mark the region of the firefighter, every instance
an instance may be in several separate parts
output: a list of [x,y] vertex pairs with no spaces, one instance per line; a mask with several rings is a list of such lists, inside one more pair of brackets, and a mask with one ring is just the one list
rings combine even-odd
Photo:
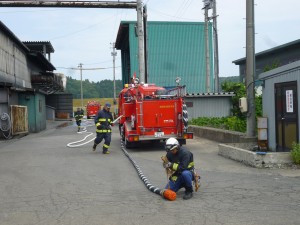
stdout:
[[111,140],[111,126],[113,126],[113,119],[112,115],[110,111],[111,104],[107,103],[106,103],[103,108],[104,109],[100,110],[95,118],[96,132],[97,135],[95,141],[94,140],[93,151],[97,150],[96,149],[96,146],[104,139],[105,141],[103,145],[103,154],[109,154],[108,148],[109,148]]
[[77,110],[74,114],[74,115],[76,122],[76,123],[78,127],[78,132],[80,131],[81,125],[81,121],[83,117],[83,111],[79,108],[77,108]]
[[165,148],[167,152],[166,157],[169,161],[163,163],[163,167],[171,169],[173,173],[169,178],[168,184],[166,185],[166,189],[170,189],[175,192],[182,188],[185,188],[185,193],[183,197],[184,200],[187,200],[193,197],[193,189],[192,182],[194,178],[194,167],[193,154],[189,151],[180,145],[178,141],[174,138],[170,138],[166,140]]

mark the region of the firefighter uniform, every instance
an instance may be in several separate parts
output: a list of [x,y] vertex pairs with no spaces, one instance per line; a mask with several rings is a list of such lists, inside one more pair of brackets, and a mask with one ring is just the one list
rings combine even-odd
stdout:
[[192,197],[193,188],[192,183],[192,182],[194,178],[194,167],[193,154],[189,151],[183,147],[178,145],[177,149],[178,149],[176,153],[175,154],[170,151],[167,152],[166,156],[169,162],[168,166],[166,166],[175,172],[170,176],[168,184],[166,185],[166,189],[170,189],[175,192],[176,192],[181,188],[185,188],[185,194],[184,199],[188,199]]
[[106,103],[103,109],[99,111],[96,117],[95,116],[96,133],[97,135],[95,141],[94,140],[93,151],[97,150],[96,149],[96,146],[104,139],[105,141],[103,145],[103,154],[109,154],[108,148],[110,147],[111,137],[111,126],[113,126],[113,119],[112,115],[109,110],[111,105],[108,103]]
[[78,132],[80,131],[82,118],[83,118],[83,110],[80,110],[78,107],[77,110],[74,114],[74,115],[76,122],[76,123],[78,127]]

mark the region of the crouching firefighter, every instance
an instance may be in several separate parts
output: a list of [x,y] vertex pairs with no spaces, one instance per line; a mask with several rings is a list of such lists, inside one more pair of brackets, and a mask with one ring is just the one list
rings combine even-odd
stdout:
[[96,132],[96,137],[94,141],[93,150],[94,151],[96,150],[96,146],[104,139],[105,140],[103,146],[103,154],[109,154],[108,148],[110,147],[111,137],[111,126],[113,126],[113,118],[111,112],[110,114],[110,109],[111,105],[108,103],[106,103],[102,110],[100,110],[95,118]]
[[166,140],[166,145],[165,145],[167,153],[163,160],[163,167],[173,172],[169,179],[167,186],[166,184],[166,189],[170,189],[175,192],[182,188],[185,188],[185,193],[183,197],[184,200],[187,200],[193,197],[193,189],[194,171],[194,167],[193,154],[189,151],[180,145],[178,141],[174,138],[170,138]]

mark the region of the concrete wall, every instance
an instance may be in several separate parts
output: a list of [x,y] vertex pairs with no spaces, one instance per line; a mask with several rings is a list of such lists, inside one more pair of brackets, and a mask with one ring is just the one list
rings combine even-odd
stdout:
[[208,127],[203,127],[191,125],[189,125],[188,129],[189,131],[194,133],[194,135],[211,140],[222,143],[242,143],[257,142],[257,138],[249,138],[245,137],[245,133],[238,132],[221,129],[214,128]]

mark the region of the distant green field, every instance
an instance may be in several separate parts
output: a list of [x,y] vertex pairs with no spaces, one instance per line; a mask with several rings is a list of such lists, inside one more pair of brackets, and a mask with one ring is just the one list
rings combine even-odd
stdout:
[[[107,102],[111,104],[111,110],[109,111],[117,113],[118,103],[118,99],[116,99],[117,101],[116,105],[113,104],[113,98],[91,98],[89,99],[83,99],[83,108],[86,115],[86,106],[88,101],[96,101],[100,103],[102,110],[102,106]],[[73,99],[73,111],[77,111],[76,110],[78,107],[81,108],[81,99]]]

